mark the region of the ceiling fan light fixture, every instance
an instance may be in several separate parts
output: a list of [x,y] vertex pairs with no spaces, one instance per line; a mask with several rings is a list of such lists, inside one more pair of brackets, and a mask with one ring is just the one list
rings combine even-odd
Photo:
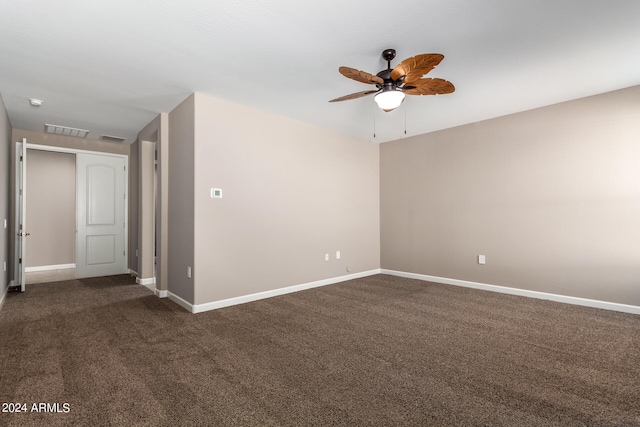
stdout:
[[388,90],[385,90],[375,95],[374,99],[379,108],[387,112],[392,110],[400,106],[405,98],[405,94],[401,91],[392,89]]

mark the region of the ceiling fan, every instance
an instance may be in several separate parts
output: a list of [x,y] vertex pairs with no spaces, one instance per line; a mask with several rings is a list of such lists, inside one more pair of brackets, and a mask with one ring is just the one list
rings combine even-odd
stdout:
[[374,84],[377,89],[358,92],[330,100],[329,102],[335,102],[353,99],[375,94],[374,99],[379,107],[386,112],[392,111],[403,103],[405,95],[429,95],[448,94],[455,91],[454,85],[449,81],[438,78],[422,78],[440,63],[444,57],[442,54],[422,54],[406,59],[391,70],[391,61],[396,57],[396,51],[392,49],[387,49],[382,52],[383,59],[387,61],[387,69],[380,71],[375,75],[345,66],[339,67],[339,72],[346,77],[367,84]]

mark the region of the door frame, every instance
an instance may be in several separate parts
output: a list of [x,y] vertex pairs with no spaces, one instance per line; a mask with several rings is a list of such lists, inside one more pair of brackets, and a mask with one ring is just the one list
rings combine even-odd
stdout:
[[[25,150],[30,149],[45,151],[65,153],[76,154],[82,154],[99,155],[113,157],[123,158],[126,170],[124,188],[125,193],[124,216],[125,220],[124,235],[124,243],[125,257],[128,266],[129,223],[128,219],[129,211],[129,156],[125,154],[120,154],[71,148],[38,144],[34,144],[26,142],[17,141],[13,144],[24,144]],[[15,197],[16,209],[18,208],[19,198],[19,192],[16,192]],[[16,252],[14,263],[18,269],[19,254]],[[16,217],[16,233],[19,228],[19,218]],[[77,245],[77,232],[74,241],[75,239]],[[18,181],[14,184],[17,188]],[[15,274],[19,274],[16,268]],[[16,238],[16,249],[18,243]],[[127,271],[131,270],[127,266]],[[77,205],[76,207],[76,215],[77,213]],[[16,173],[17,175],[17,166]]]
[[14,273],[14,283],[19,287],[21,292],[25,292],[25,264],[23,261],[25,251],[27,234],[24,234],[23,227],[26,231],[25,215],[26,205],[26,137],[20,141],[16,141],[15,146],[14,195],[15,199],[14,226]]

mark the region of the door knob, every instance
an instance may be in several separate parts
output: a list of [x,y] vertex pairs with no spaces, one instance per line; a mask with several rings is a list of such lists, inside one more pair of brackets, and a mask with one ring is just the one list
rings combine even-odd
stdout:
[[21,237],[26,237],[30,235],[30,233],[21,232],[21,233],[16,234]]

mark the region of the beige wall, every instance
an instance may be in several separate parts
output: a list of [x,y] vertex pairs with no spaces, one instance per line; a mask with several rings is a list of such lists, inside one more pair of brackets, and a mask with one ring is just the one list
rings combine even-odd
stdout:
[[[195,303],[200,304],[379,268],[380,252],[379,227],[379,149],[376,145],[277,115],[196,93],[195,98],[195,153],[191,154],[190,138],[171,139],[171,144],[181,143],[189,148],[180,154],[186,158],[180,174],[191,176],[186,154],[195,158],[195,193],[184,194],[184,202],[193,197],[195,208],[195,262],[194,267]],[[223,189],[223,199],[209,198],[212,187]],[[341,260],[334,259],[336,250],[341,250]],[[324,261],[325,252],[330,254],[331,261]],[[172,182],[175,178],[173,167],[170,172]]]
[[[381,268],[633,305],[640,305],[640,92],[640,86],[381,145]],[[486,265],[477,265],[477,254],[486,254]]]
[[194,98],[192,94],[169,114],[168,174],[169,178],[168,187],[168,261],[168,291],[191,303],[194,301],[194,280],[186,277],[187,266],[194,266],[194,157]]
[[[0,299],[2,299],[9,284],[9,274],[12,269],[9,246],[10,242],[10,228],[5,229],[3,225],[5,218],[9,224],[12,217],[9,212],[10,189],[10,168],[11,134],[12,130],[3,100],[0,94]],[[7,262],[7,272],[4,271],[4,262]]]
[[74,154],[35,150],[28,150],[26,170],[27,196],[26,200],[27,208],[27,231],[30,235],[27,241],[27,256],[25,262],[26,267],[46,266],[75,263],[76,191],[76,171]]

